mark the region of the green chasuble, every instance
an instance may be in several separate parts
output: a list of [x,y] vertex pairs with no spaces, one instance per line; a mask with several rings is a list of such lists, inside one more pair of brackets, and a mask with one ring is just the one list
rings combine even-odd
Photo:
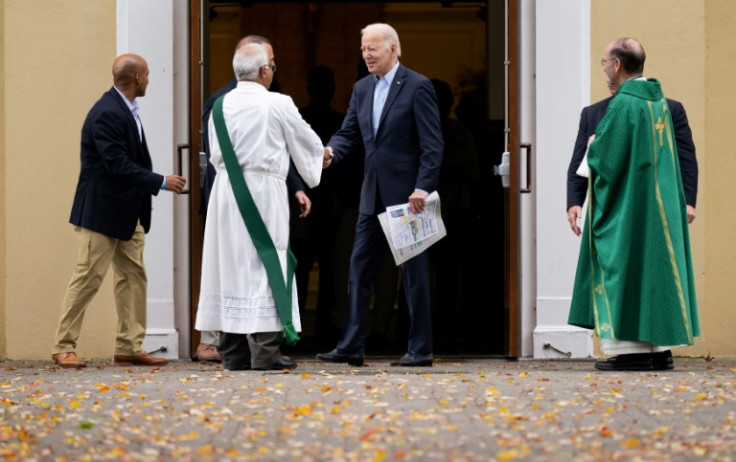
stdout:
[[685,199],[669,110],[658,80],[627,80],[619,88],[597,128],[586,157],[590,171],[587,215],[583,233],[568,324],[594,329],[602,339],[648,342],[656,346],[692,344],[694,337],[700,334],[691,256]]

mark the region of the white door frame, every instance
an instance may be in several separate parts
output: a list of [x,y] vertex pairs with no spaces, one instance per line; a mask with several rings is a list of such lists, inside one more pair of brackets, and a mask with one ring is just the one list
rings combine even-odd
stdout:
[[[145,58],[149,64],[150,83],[145,97],[140,98],[141,116],[153,162],[153,170],[164,175],[176,173],[175,157],[177,144],[188,143],[188,3],[175,0],[117,0],[117,53],[135,53]],[[143,347],[148,351],[159,350],[158,356],[174,359],[188,356],[189,334],[189,313],[188,196],[161,191],[153,201],[152,229],[147,236],[144,254],[148,279],[148,315],[146,336]]]

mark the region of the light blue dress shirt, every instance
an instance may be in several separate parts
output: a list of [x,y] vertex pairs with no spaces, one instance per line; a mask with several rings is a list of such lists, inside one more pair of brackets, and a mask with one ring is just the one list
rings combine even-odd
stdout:
[[380,78],[375,77],[375,82],[373,106],[373,134],[375,138],[377,132],[382,111],[386,101],[389,91],[391,85],[398,69],[399,63],[397,62],[391,70],[384,76]]

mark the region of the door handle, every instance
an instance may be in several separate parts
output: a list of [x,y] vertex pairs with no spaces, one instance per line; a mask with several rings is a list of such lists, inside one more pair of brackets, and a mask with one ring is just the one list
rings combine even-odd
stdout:
[[502,155],[501,163],[497,165],[494,165],[494,174],[501,177],[501,180],[503,188],[509,188],[510,172],[510,153],[505,151]]
[[530,143],[521,143],[519,147],[523,150],[526,150],[526,187],[520,189],[520,193],[532,193],[532,169],[531,165],[532,155],[532,147]]
[[[177,152],[176,167],[177,175],[183,176],[183,150],[185,149],[189,150],[190,148],[189,144],[178,144],[176,148]],[[180,194],[189,194],[191,189],[185,189],[180,192]],[[190,184],[188,180],[186,184]]]

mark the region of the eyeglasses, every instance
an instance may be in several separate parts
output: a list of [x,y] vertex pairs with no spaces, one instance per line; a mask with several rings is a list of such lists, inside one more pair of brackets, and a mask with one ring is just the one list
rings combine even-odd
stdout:
[[601,59],[601,66],[605,66],[605,63],[608,61],[613,61],[619,59],[616,57],[612,57],[614,58],[606,59]]
[[264,68],[269,68],[275,73],[277,69],[277,66],[275,65],[265,65],[261,67]]

